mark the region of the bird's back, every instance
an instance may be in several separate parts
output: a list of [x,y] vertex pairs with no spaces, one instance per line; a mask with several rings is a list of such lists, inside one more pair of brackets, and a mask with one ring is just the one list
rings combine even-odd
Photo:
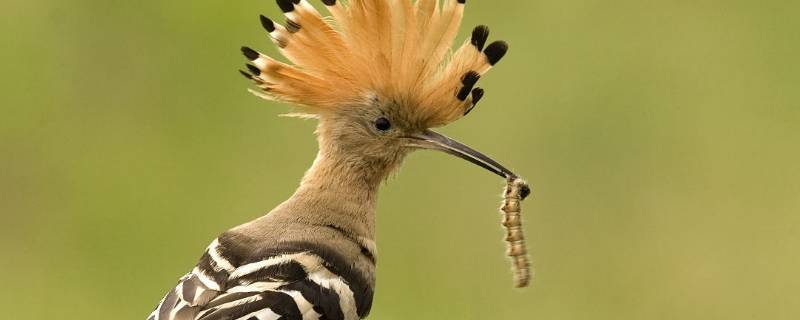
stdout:
[[170,290],[148,319],[156,320],[223,319],[265,320],[276,319],[359,319],[365,317],[371,308],[374,282],[374,248],[335,224],[319,224],[307,221],[295,222],[281,218],[291,216],[287,213],[267,216],[224,233],[212,242],[191,272],[182,277],[174,289]]

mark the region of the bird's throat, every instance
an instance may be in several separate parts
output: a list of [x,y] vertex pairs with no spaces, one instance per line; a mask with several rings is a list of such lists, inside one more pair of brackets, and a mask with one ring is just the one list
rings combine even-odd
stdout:
[[292,210],[309,217],[303,217],[321,224],[332,224],[355,235],[368,239],[375,240],[375,211],[378,191],[380,185],[390,171],[393,165],[385,162],[360,158],[356,156],[343,155],[331,150],[321,147],[316,159],[303,178],[298,189],[288,202],[304,208],[304,210]]

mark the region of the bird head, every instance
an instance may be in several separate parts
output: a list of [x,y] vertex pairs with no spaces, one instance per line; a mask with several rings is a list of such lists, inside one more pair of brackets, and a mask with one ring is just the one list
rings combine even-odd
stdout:
[[459,29],[466,0],[378,0],[322,1],[333,17],[325,17],[305,0],[277,0],[285,16],[284,25],[261,15],[261,23],[281,53],[290,62],[281,62],[247,47],[241,49],[250,62],[242,73],[258,87],[250,91],[262,98],[289,103],[298,107],[302,115],[319,119],[318,133],[323,147],[368,163],[385,164],[392,169],[409,152],[416,149],[432,149],[450,153],[507,178],[516,176],[492,159],[431,129],[453,122],[470,113],[484,95],[484,90],[475,85],[505,54],[508,47],[502,40],[486,44],[490,30],[485,26],[475,27],[467,40],[454,51],[451,47]]

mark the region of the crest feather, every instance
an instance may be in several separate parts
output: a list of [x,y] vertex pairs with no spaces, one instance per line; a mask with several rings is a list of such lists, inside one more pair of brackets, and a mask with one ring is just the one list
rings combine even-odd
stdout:
[[505,42],[497,41],[485,46],[489,33],[488,27],[477,26],[470,37],[455,52],[451,52],[452,43],[458,32],[464,12],[465,0],[351,0],[346,3],[334,0],[322,0],[333,17],[324,17],[306,0],[277,0],[285,16],[285,24],[281,24],[261,15],[261,22],[272,40],[290,63],[283,63],[245,47],[241,50],[251,63],[243,74],[260,88],[259,96],[307,107],[310,112],[321,113],[333,111],[364,101],[364,97],[372,94],[379,95],[400,105],[410,120],[417,120],[429,126],[440,126],[456,120],[469,112],[483,95],[483,90],[475,87],[477,80],[502,58],[508,49]]

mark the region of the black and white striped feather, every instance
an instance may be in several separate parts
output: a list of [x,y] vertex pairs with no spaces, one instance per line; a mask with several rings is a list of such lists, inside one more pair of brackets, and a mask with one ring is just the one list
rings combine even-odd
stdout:
[[373,291],[367,280],[334,250],[323,245],[307,242],[282,243],[271,248],[254,247],[249,249],[246,242],[228,234],[224,234],[211,243],[192,272],[182,277],[174,289],[169,291],[147,320],[219,320],[223,319],[262,320],[287,320],[302,319],[339,320],[360,319],[366,316],[371,308]]

